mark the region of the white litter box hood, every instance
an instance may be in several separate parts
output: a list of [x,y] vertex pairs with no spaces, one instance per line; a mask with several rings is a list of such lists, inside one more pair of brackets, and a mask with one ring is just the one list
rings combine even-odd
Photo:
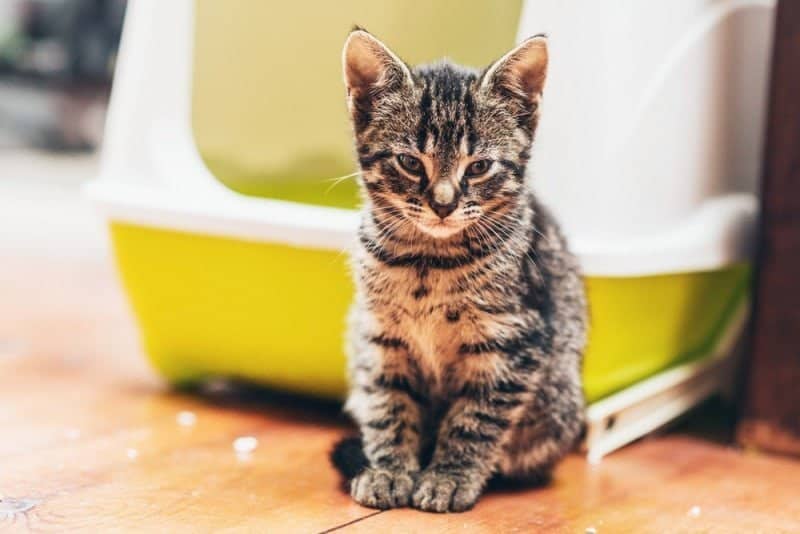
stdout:
[[[766,0],[673,0],[666,2],[572,0],[540,0],[525,2],[519,38],[544,31],[549,36],[550,64],[539,131],[534,151],[532,175],[541,196],[556,211],[577,248],[595,258],[587,268],[605,271],[612,267],[598,256],[602,252],[670,248],[675,240],[698,241],[697,232],[717,233],[716,243],[733,245],[732,235],[754,223],[765,111],[774,1]],[[709,267],[712,257],[694,264],[689,256],[686,267]]]

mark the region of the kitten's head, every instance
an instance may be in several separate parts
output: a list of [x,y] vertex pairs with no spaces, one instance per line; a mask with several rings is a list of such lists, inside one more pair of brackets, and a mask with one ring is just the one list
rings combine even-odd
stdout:
[[547,68],[547,48],[544,36],[532,37],[480,72],[443,62],[432,65],[410,68],[377,39],[365,31],[358,29],[351,33],[344,47],[343,62],[348,104],[353,122],[364,187],[376,219],[396,219],[395,228],[415,229],[436,238],[450,237],[467,228],[483,217],[499,217],[512,211],[524,196],[524,174],[538,117],[538,109]]

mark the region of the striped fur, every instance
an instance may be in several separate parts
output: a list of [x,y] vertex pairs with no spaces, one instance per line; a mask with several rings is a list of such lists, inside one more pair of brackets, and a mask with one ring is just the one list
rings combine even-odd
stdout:
[[[488,480],[495,475],[521,479],[541,479],[573,445],[583,429],[583,401],[580,367],[587,325],[584,291],[577,264],[550,213],[538,203],[525,178],[546,65],[546,44],[541,36],[530,39],[480,73],[445,62],[411,69],[368,33],[358,29],[349,36],[344,55],[345,78],[360,164],[364,203],[358,246],[352,258],[357,292],[350,319],[350,395],[345,407],[360,427],[367,465],[350,482],[353,498],[366,506],[385,508],[409,505],[428,511],[463,511],[473,506]],[[486,172],[469,174],[488,165]]]

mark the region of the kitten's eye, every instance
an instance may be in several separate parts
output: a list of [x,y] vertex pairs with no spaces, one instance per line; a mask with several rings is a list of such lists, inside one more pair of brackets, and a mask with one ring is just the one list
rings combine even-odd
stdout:
[[421,174],[423,171],[423,165],[421,161],[417,158],[409,155],[403,154],[397,155],[397,160],[402,168],[408,172],[415,175]]
[[471,163],[466,169],[464,175],[466,177],[473,177],[481,175],[487,172],[491,165],[491,161],[485,159],[483,160],[478,160]]

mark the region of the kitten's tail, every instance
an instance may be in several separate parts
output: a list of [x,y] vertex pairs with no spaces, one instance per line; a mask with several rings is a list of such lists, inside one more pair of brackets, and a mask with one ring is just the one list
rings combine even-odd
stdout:
[[360,436],[352,436],[344,438],[335,444],[330,454],[330,460],[334,467],[348,480],[353,479],[365,469],[368,465],[368,461],[363,450],[363,443]]

